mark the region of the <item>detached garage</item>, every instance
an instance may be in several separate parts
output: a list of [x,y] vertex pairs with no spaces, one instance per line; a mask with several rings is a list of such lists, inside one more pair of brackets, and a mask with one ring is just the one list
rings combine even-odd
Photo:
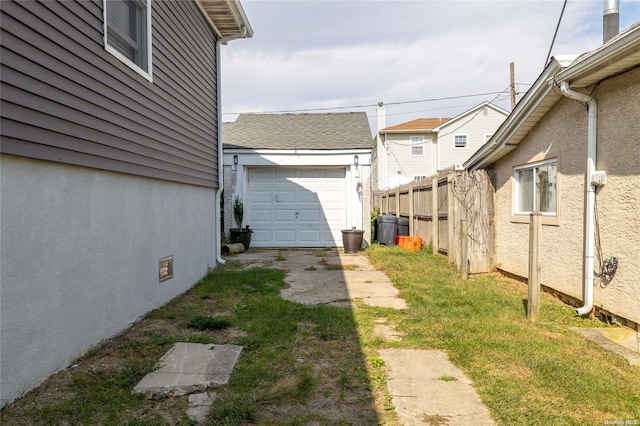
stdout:
[[224,232],[238,225],[234,221],[231,207],[237,196],[244,204],[244,221],[242,226],[249,225],[254,232],[250,244],[255,247],[342,247],[341,229],[365,229],[365,241],[370,241],[369,210],[369,184],[372,137],[365,113],[333,113],[329,114],[241,114],[234,123],[223,123],[224,163]]

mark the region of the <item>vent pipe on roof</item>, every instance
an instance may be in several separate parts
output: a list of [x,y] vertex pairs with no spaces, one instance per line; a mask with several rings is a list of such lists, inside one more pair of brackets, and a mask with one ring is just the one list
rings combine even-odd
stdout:
[[384,103],[382,102],[378,102],[378,106],[376,111],[377,113],[377,132],[378,132],[386,127],[385,120],[386,122]]
[[613,38],[619,33],[619,0],[603,0],[603,43],[606,43]]

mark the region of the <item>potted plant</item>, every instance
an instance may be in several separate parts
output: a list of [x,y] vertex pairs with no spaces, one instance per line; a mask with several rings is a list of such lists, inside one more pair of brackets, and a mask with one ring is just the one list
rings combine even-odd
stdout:
[[251,239],[251,233],[253,232],[247,224],[243,229],[242,226],[244,215],[244,207],[242,202],[239,197],[236,197],[234,201],[233,208],[233,213],[234,219],[237,225],[237,228],[230,228],[230,243],[242,243],[246,250],[249,248]]

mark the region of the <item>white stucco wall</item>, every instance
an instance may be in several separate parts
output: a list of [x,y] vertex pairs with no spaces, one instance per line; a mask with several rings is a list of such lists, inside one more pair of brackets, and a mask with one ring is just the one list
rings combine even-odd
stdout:
[[[50,375],[67,366],[91,347],[125,329],[143,314],[166,303],[175,296],[187,290],[215,266],[215,190],[128,175],[3,155],[0,163],[1,219],[0,312],[1,366],[1,399],[9,402],[39,384]],[[174,278],[160,283],[158,277],[158,260],[171,254],[174,259]]]
[[[546,158],[558,157],[558,186],[559,208],[557,225],[543,225],[541,240],[542,284],[583,301],[583,232],[587,113],[582,105],[572,100],[562,99],[540,122],[520,144],[517,148],[493,166],[496,176],[496,250],[498,265],[503,270],[526,277],[528,257],[528,223],[517,223],[512,216],[513,167]],[[596,198],[600,240],[603,257],[615,256],[620,260],[616,276],[610,282],[596,275],[594,285],[594,297],[595,305],[624,318],[640,324],[640,145],[638,137],[640,131],[640,68],[601,83],[593,94],[598,103],[598,128],[597,169],[607,171],[607,184],[596,191]],[[596,247],[595,272],[600,270]]]

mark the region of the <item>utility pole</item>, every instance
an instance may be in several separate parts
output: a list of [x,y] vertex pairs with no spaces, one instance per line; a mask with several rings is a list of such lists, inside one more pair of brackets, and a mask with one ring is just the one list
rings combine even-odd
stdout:
[[515,78],[515,66],[514,62],[510,62],[510,81],[511,103],[511,108],[512,112],[515,109],[516,103]]

